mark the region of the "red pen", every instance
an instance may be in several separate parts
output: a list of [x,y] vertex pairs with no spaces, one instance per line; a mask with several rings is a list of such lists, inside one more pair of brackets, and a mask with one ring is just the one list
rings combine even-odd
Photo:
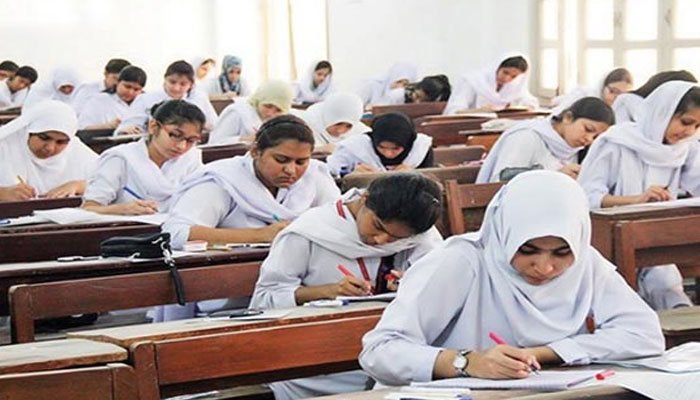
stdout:
[[[356,278],[354,274],[344,266],[341,264],[340,263],[337,267],[340,272],[347,277],[349,277]],[[370,290],[370,295],[371,293],[371,288]],[[368,282],[367,282],[368,284],[370,283]]]
[[603,380],[615,374],[615,371],[611,369],[607,369],[595,375],[596,380]]
[[[491,340],[498,345],[507,345],[507,342],[494,332],[489,332],[488,335]],[[530,365],[532,372],[536,374],[539,374],[538,370],[540,369],[536,366]]]

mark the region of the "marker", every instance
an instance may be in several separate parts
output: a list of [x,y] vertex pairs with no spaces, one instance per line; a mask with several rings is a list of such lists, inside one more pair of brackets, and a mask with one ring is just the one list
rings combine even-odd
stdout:
[[[498,345],[507,345],[507,342],[494,332],[489,332],[488,337],[494,342]],[[535,368],[535,366],[531,365],[530,364],[531,371],[536,374],[539,374],[538,369],[539,371],[539,368]]]
[[133,197],[139,200],[144,200],[144,198],[128,187],[126,186],[122,189]]

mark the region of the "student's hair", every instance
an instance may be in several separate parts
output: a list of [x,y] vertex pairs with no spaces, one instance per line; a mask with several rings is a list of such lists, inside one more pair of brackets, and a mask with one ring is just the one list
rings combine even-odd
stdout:
[[116,59],[110,59],[107,63],[105,67],[105,73],[119,74],[124,68],[128,67],[131,63],[124,59],[114,58]]
[[574,121],[580,118],[584,118],[599,122],[602,122],[612,126],[615,122],[615,116],[611,107],[606,104],[603,100],[597,97],[585,97],[576,101],[570,106],[557,115],[551,117],[555,122],[561,122],[566,114],[570,113]]
[[507,68],[515,68],[519,70],[523,73],[527,72],[528,68],[528,62],[524,57],[520,56],[516,56],[507,58],[500,63],[498,69]]
[[692,109],[700,107],[700,87],[695,86],[688,91],[681,99],[679,103],[674,112],[674,117],[685,113]]
[[292,115],[282,115],[271,119],[262,124],[258,130],[255,137],[255,144],[258,151],[262,153],[265,150],[277,146],[287,140],[295,140],[304,143],[310,144],[312,148],[315,144],[314,136],[310,127],[301,119]]
[[147,76],[146,72],[142,69],[136,66],[131,65],[126,67],[122,69],[119,75],[118,81],[124,81],[137,83],[143,87],[146,85],[147,80]]
[[427,101],[433,102],[442,101],[447,101],[451,93],[451,86],[447,76],[440,74],[441,75],[428,76],[424,78],[414,86],[414,90],[419,89],[423,91],[428,97]]
[[192,65],[187,62],[183,60],[178,60],[169,65],[163,77],[167,77],[171,75],[183,75],[187,77],[190,82],[194,83],[194,76],[195,74]]
[[216,61],[212,58],[207,58],[200,62],[200,63],[198,67],[202,65],[204,65],[209,63],[214,64],[216,64]]
[[631,73],[625,68],[616,68],[609,73],[606,77],[603,82],[603,88],[613,83],[620,82],[625,82],[629,84],[633,84],[633,79]]
[[324,61],[319,61],[314,68],[314,72],[323,69],[329,69],[329,72],[332,73],[333,71],[332,64],[331,66],[330,62],[323,60]]
[[648,96],[658,87],[664,83],[671,81],[683,81],[697,83],[697,80],[692,73],[685,70],[671,70],[667,71],[663,71],[656,74],[651,77],[640,87],[630,92],[644,98]]
[[36,82],[38,78],[38,74],[36,70],[32,67],[30,66],[23,66],[19,68],[18,68],[16,72],[15,73],[15,77],[22,77],[28,79],[31,83],[35,83]]
[[183,100],[169,100],[155,104],[151,109],[151,117],[158,122],[164,125],[180,125],[184,123],[193,123],[199,125],[201,130],[205,123],[206,118],[203,112],[195,105]]
[[366,206],[374,212],[380,220],[387,222],[399,222],[408,225],[416,234],[424,232],[434,225],[441,212],[441,203],[442,195],[440,187],[436,182],[418,173],[394,173],[375,179],[368,188]]
[[0,70],[8,71],[13,72],[13,73],[17,71],[19,67],[16,63],[10,60],[7,60],[0,62]]

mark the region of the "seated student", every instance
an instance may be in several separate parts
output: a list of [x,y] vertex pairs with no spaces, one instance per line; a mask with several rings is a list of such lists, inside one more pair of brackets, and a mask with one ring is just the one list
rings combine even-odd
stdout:
[[530,108],[538,107],[538,101],[528,90],[528,83],[529,65],[524,55],[518,55],[503,57],[493,64],[480,71],[473,72],[465,75],[452,92],[443,114],[448,115],[472,112],[488,112],[497,111],[512,106],[524,106]]
[[451,88],[448,77],[444,75],[425,76],[420,82],[410,84],[403,88],[399,88],[392,90],[389,94],[390,104],[402,104],[419,103],[447,101],[451,93]]
[[251,91],[245,79],[241,78],[242,70],[242,61],[239,57],[231,55],[227,55],[223,57],[222,66],[222,71],[218,77],[210,80],[207,89],[208,97],[217,97],[223,95],[232,98],[243,96],[249,96]]
[[[700,127],[700,87],[688,82],[672,81],[661,85],[645,99],[636,121],[616,125],[598,139],[592,146],[582,168],[579,179],[588,196],[590,207],[594,209],[675,199],[680,191],[684,190],[695,196],[700,195],[700,145],[697,132]],[[683,291],[682,278],[675,264],[641,269],[638,277],[640,295],[656,310],[691,305],[690,301]]]
[[41,82],[33,87],[26,97],[23,107],[27,108],[31,107],[40,102],[46,100],[57,100],[72,105],[74,89],[79,86],[80,80],[77,71],[71,67],[62,66],[55,69],[52,74],[49,80]]
[[169,100],[185,100],[199,107],[206,117],[205,129],[211,129],[216,125],[218,118],[214,109],[206,96],[201,92],[193,89],[194,79],[194,71],[191,65],[183,60],[178,60],[169,65],[164,75],[164,82],[162,88],[141,95],[131,104],[129,113],[116,129],[114,134],[131,134],[142,133],[146,131],[150,111],[155,104]]
[[203,84],[208,83],[210,73],[214,69],[216,65],[216,61],[212,58],[196,57],[191,60],[191,64],[195,72],[195,84]]
[[205,121],[204,115],[198,107],[183,100],[170,100],[155,106],[149,124],[149,136],[139,141],[113,147],[101,154],[97,168],[89,180],[85,193],[83,208],[100,213],[128,215],[151,214],[157,212],[167,212],[171,195],[175,193],[186,178],[202,166],[201,151],[194,146],[201,141],[201,134]]
[[372,130],[360,121],[363,113],[362,103],[357,95],[350,93],[334,93],[327,97],[327,99],[319,103],[312,105],[301,113],[301,117],[309,126],[313,131],[317,151],[332,153],[337,143],[350,135],[363,133]]
[[391,104],[390,94],[392,90],[406,87],[411,82],[417,80],[417,68],[414,64],[401,62],[395,64],[384,74],[374,78],[363,81],[357,93],[363,101],[363,105],[368,108],[374,105],[384,105]]
[[671,81],[681,81],[697,83],[697,81],[693,74],[684,70],[676,71],[663,71],[656,74],[649,78],[646,83],[637,89],[628,92],[617,97],[611,106],[615,114],[617,123],[628,122],[634,122],[636,119],[636,115],[642,107],[643,100],[648,96],[662,84]]
[[142,92],[147,80],[146,73],[141,68],[134,66],[128,66],[123,69],[119,76],[117,85],[113,89],[109,89],[102,93],[99,93],[91,97],[89,101],[85,103],[79,113],[78,124],[79,129],[115,129],[120,123],[129,113],[131,105],[134,101]]
[[11,78],[15,73],[20,66],[14,62],[10,60],[5,60],[0,63],[0,80]]
[[77,122],[73,109],[66,104],[55,100],[44,100],[30,109],[23,112],[21,116],[9,123],[0,127],[0,200],[9,201],[26,200],[38,196],[54,198],[82,195],[85,189],[86,179],[94,169],[98,156],[75,137]]
[[498,139],[486,158],[479,172],[476,183],[507,181],[516,174],[531,169],[539,169],[558,170],[576,179],[581,168],[577,161],[578,153],[585,147],[590,145],[598,135],[607,130],[614,122],[613,110],[601,100],[595,97],[584,97],[557,115],[548,118],[527,120],[519,123],[505,131]]
[[580,87],[573,90],[565,95],[558,97],[553,100],[555,107],[551,113],[557,114],[569,107],[578,100],[584,97],[597,97],[604,101],[608,106],[612,106],[618,96],[628,92],[632,89],[633,81],[631,73],[626,68],[615,68],[602,78],[594,88],[586,87]]
[[407,171],[416,168],[428,168],[434,166],[432,144],[432,137],[416,132],[414,124],[404,113],[388,113],[381,115],[374,119],[372,131],[361,135],[355,135],[344,140],[337,144],[335,151],[327,159],[328,166],[332,174],[337,175],[354,172]]
[[[394,281],[385,279],[386,274],[397,278],[423,255],[443,241],[433,225],[441,213],[441,190],[435,182],[418,174],[401,173],[374,180],[365,192],[353,190],[345,194],[342,200],[309,210],[292,223],[278,236],[262,266],[250,307],[263,308],[289,308],[319,299],[333,299],[337,296],[362,296],[394,291],[398,288]],[[336,374],[281,382],[270,384],[277,400],[305,398],[364,390],[367,386],[368,376],[360,370]],[[346,276],[337,269],[338,264],[347,267],[355,276]]]
[[173,246],[178,249],[188,240],[206,240],[213,243],[271,242],[279,231],[287,225],[288,221],[309,208],[337,200],[340,194],[324,163],[310,158],[314,143],[313,134],[307,125],[297,117],[286,115],[271,119],[262,125],[248,154],[210,163],[181,185],[180,191],[172,201],[171,216],[162,229],[171,233]]
[[284,81],[272,80],[261,84],[253,95],[244,100],[237,101],[229,105],[221,112],[218,125],[211,133],[208,143],[219,144],[229,144],[244,140],[251,140],[262,123],[282,114],[287,114],[291,107],[293,93],[290,84]]
[[335,90],[333,85],[332,78],[333,68],[329,61],[318,61],[313,63],[295,86],[294,103],[300,104],[305,103],[316,103],[324,100]]
[[113,91],[118,82],[119,75],[123,69],[131,65],[130,62],[124,59],[114,58],[116,59],[110,59],[106,65],[103,74],[104,76],[102,80],[82,84],[77,88],[73,98],[73,108],[80,114],[88,99],[89,99],[93,96],[106,91]]
[[36,82],[38,75],[35,69],[29,66],[23,66],[18,68],[15,75],[3,81],[0,81],[0,110],[11,108],[22,107],[31,86]]
[[[397,298],[388,306],[376,327],[364,336],[360,364],[367,373],[383,384],[397,385],[463,376],[492,379],[526,378],[531,370],[545,364],[577,365],[606,360],[620,360],[661,354],[665,347],[657,315],[633,292],[611,264],[591,246],[591,226],[585,194],[573,179],[552,171],[533,171],[519,175],[500,190],[489,205],[480,231],[450,238],[443,246],[427,254],[402,279]],[[495,345],[489,337],[490,332],[497,333],[508,345]]]

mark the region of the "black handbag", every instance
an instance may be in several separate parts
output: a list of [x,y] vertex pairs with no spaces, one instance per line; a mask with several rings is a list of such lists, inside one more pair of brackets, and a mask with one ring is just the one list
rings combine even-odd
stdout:
[[106,239],[100,243],[101,257],[130,257],[162,259],[169,271],[174,284],[178,303],[184,306],[186,302],[183,283],[176,265],[172,256],[170,241],[170,234],[166,232],[161,233],[129,236],[118,236]]

